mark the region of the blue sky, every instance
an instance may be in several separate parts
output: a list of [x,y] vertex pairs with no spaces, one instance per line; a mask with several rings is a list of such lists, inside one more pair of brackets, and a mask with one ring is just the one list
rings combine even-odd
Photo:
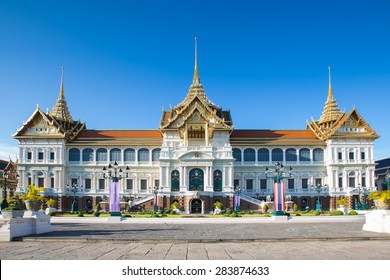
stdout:
[[0,1],[0,92],[3,119],[0,129],[0,159],[15,158],[17,143],[11,136],[34,111],[38,103],[43,110],[52,109],[59,92],[61,66],[65,66],[65,94],[73,118],[86,121],[88,129],[158,129],[162,108],[176,105],[185,97],[192,79],[194,60],[194,36],[198,36],[199,70],[202,83],[209,98],[218,105],[231,110],[235,128],[241,129],[305,129],[306,120],[319,119],[327,97],[328,65],[332,68],[333,93],[341,109],[348,112],[355,106],[363,117],[382,137],[376,141],[375,150],[376,160],[390,156],[389,108],[390,78],[390,4],[386,1],[228,1],[169,1]]

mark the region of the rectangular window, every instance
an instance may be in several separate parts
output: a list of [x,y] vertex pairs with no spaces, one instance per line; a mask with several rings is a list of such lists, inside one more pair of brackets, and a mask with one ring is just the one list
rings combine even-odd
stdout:
[[361,152],[361,159],[363,160],[367,159],[365,157],[365,152]]
[[91,179],[90,178],[86,178],[85,181],[85,188],[86,190],[90,190],[91,188]]
[[338,152],[338,160],[342,160],[342,152]]
[[28,177],[28,185],[31,185],[32,183],[32,178],[30,177]]
[[54,160],[55,158],[55,153],[54,152],[50,152],[50,160]]
[[159,184],[160,181],[158,180],[154,180],[154,185],[155,187],[159,187],[160,183]]
[[140,180],[141,186],[141,191],[146,191],[148,189],[147,180],[146,179],[142,179]]
[[238,179],[234,179],[234,187],[237,187],[235,186],[239,187],[240,186],[239,181]]
[[133,190],[133,179],[127,179],[126,182],[126,189],[129,190]]
[[252,191],[253,189],[253,179],[247,179],[246,182],[246,188],[248,191]]
[[38,160],[43,160],[44,158],[44,153],[42,152],[38,152]]
[[44,178],[38,178],[38,187],[45,187],[44,184]]
[[339,182],[338,186],[341,190],[343,187],[343,177],[339,177],[338,184]]
[[104,190],[105,188],[105,179],[99,179],[99,190]]
[[32,158],[32,152],[27,152],[27,160],[31,160]]
[[349,152],[349,160],[354,160],[354,152]]
[[293,190],[294,188],[294,179],[288,179],[288,188],[289,190]]
[[362,183],[361,183],[364,188],[366,185],[366,177],[362,177]]
[[355,188],[355,178],[354,177],[350,177],[349,180],[349,187],[354,188]]
[[50,180],[50,187],[53,188],[54,188],[54,183],[55,185],[54,181],[55,183],[54,177],[51,177]]
[[320,178],[316,178],[315,181],[315,186],[322,185],[322,179]]
[[260,179],[260,186],[261,190],[266,190],[267,188],[267,179]]
[[303,178],[302,181],[302,189],[308,189],[308,178]]

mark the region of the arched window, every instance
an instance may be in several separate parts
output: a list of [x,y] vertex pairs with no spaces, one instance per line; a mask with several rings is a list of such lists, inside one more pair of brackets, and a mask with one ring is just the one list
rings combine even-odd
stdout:
[[269,162],[269,150],[265,148],[262,148],[258,150],[258,161],[265,162]]
[[221,192],[222,190],[222,172],[219,170],[215,170],[214,173],[214,191],[217,192]]
[[76,148],[71,148],[69,151],[69,161],[75,162],[76,161],[80,161],[80,150]]
[[203,170],[198,168],[193,168],[189,173],[189,177],[190,183],[189,190],[192,191],[203,191],[204,187],[204,174]]
[[122,157],[121,159],[121,150],[118,148],[114,148],[110,150],[110,161],[121,161]]
[[93,161],[93,153],[94,155],[93,149],[89,148],[85,148],[82,153],[82,158],[83,162],[86,162]]
[[135,159],[135,150],[131,148],[127,148],[129,149],[125,149],[124,154],[124,161],[128,162],[133,161],[134,163]]
[[283,161],[283,150],[279,148],[276,148],[272,150],[272,161]]
[[299,155],[299,160],[302,161],[310,161],[310,150],[307,148],[302,148],[301,150],[300,148]]
[[138,161],[141,162],[148,162],[149,160],[149,150],[145,148],[143,148],[138,151]]
[[244,150],[244,162],[255,162],[255,150],[251,148],[248,148]]
[[158,149],[153,149],[152,154],[152,160],[153,162],[158,161],[159,161],[161,149],[157,148]]
[[296,149],[292,148],[288,148],[286,151],[286,161],[295,162],[297,161],[297,153]]
[[175,192],[176,191],[180,191],[180,174],[178,170],[173,170],[171,173],[171,191]]
[[233,158],[236,159],[237,162],[241,162],[242,160],[241,150],[237,148],[233,148],[232,150],[233,154]]
[[324,161],[324,150],[320,148],[317,148],[313,150],[313,161]]
[[108,159],[107,153],[107,149],[103,148],[99,148],[96,152],[96,161],[107,161]]

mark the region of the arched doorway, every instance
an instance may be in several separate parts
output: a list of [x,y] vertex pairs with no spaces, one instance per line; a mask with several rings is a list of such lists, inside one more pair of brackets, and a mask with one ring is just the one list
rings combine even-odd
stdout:
[[201,214],[202,212],[202,201],[199,199],[193,199],[191,202],[191,213],[196,214]]
[[198,168],[195,168],[190,171],[189,176],[190,183],[189,190],[192,191],[203,191],[204,185],[204,175],[203,170]]

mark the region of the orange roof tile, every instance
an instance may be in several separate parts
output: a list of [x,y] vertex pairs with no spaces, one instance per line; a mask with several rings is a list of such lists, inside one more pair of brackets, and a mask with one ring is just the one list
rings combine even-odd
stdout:
[[150,138],[162,138],[161,132],[158,130],[82,130],[77,137],[78,139],[83,138]]

